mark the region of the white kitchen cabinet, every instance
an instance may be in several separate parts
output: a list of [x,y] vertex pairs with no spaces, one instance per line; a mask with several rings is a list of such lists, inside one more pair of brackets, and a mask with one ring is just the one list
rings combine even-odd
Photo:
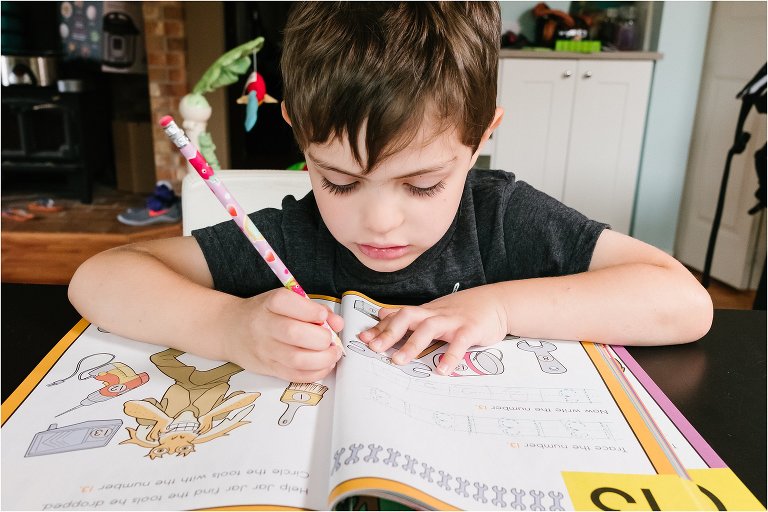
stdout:
[[504,120],[494,134],[491,167],[514,172],[517,177],[592,218],[611,224],[615,230],[629,235],[653,64],[653,60],[553,59],[504,58],[500,60],[499,77],[499,103],[505,110]]

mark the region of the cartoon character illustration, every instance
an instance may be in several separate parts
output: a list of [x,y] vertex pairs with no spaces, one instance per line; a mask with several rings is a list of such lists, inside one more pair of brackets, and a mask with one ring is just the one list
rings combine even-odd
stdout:
[[151,356],[150,360],[163,373],[175,381],[166,391],[160,401],[153,398],[125,402],[123,411],[138,422],[137,428],[126,427],[130,437],[119,444],[134,444],[151,449],[147,455],[151,459],[160,458],[167,454],[185,457],[195,451],[195,445],[213,440],[249,423],[243,419],[253,410],[253,402],[260,396],[259,392],[230,391],[229,379],[243,369],[232,363],[226,363],[206,371],[201,371],[178,360],[183,351],[168,349]]
[[[287,288],[300,295],[306,295],[306,294],[295,278],[292,277],[283,285]],[[268,259],[268,263],[270,262]]]

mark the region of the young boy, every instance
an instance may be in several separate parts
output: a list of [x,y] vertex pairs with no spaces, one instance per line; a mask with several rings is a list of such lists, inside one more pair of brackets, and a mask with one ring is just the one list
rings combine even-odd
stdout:
[[[507,333],[536,338],[597,340],[617,344],[661,344],[694,341],[708,331],[713,310],[709,296],[686,269],[667,254],[591,220],[502,171],[469,170],[503,114],[495,105],[500,22],[497,3],[360,3],[312,2],[296,6],[286,26],[282,67],[285,81],[283,113],[306,157],[313,192],[301,199],[284,198],[282,210],[270,209],[252,213],[252,219],[308,292],[336,296],[353,289],[390,304],[422,304],[383,311],[381,323],[358,336],[377,351],[385,351],[411,330],[412,334],[394,357],[396,363],[408,362],[435,338],[450,343],[439,372],[449,374],[470,346],[498,343]],[[344,321],[327,309],[284,289],[232,221],[193,232],[193,236],[135,244],[103,252],[81,265],[68,289],[71,301],[85,317],[116,334],[238,364],[247,370],[300,382],[318,381],[333,369],[341,354],[326,330],[316,324],[326,320],[338,332]]]

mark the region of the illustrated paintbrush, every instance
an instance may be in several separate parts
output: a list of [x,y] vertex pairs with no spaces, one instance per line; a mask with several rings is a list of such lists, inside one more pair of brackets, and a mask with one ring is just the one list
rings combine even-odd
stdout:
[[324,393],[329,389],[326,386],[315,383],[301,383],[291,382],[281,396],[280,401],[288,405],[287,409],[279,419],[277,423],[281,426],[286,426],[291,423],[298,409],[303,406],[316,406],[322,398]]

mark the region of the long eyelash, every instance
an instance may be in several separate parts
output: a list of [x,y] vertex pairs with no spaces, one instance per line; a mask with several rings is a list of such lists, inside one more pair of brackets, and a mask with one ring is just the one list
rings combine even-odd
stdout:
[[321,177],[321,187],[336,195],[344,195],[350,193],[357,186],[357,182],[353,182],[348,184],[342,185],[338,185],[328,181],[325,177]]
[[433,197],[445,188],[445,181],[441,181],[431,187],[425,188],[416,187],[406,183],[409,192],[416,196],[423,197]]

